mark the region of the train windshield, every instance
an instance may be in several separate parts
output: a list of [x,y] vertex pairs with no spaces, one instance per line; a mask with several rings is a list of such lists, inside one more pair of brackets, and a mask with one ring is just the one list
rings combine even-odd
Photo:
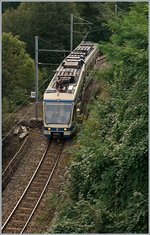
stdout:
[[73,106],[72,102],[71,104],[61,103],[54,104],[50,103],[45,103],[45,120],[47,124],[69,124],[69,123],[71,119],[73,107]]

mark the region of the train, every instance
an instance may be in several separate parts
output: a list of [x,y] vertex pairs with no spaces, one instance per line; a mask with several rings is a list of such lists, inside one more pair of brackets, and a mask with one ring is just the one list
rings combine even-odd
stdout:
[[96,62],[99,55],[99,50],[96,43],[88,41],[82,41],[62,62],[57,69],[50,83],[46,89],[44,93],[43,102],[43,113],[44,135],[49,139],[54,138],[61,137],[65,139],[71,137],[75,131],[75,124],[81,112],[82,102],[85,91],[91,79],[90,72],[91,74],[92,69],[96,66]]

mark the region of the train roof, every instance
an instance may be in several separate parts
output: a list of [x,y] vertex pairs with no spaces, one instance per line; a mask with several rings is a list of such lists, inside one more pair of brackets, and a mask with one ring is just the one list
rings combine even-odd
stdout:
[[77,92],[78,86],[80,82],[85,66],[88,60],[95,52],[96,51],[98,51],[96,44],[92,42],[83,42],[77,47],[65,58],[57,69],[56,72],[47,88],[44,94],[44,101],[50,101],[48,102],[57,101],[68,102],[72,102],[75,100]]

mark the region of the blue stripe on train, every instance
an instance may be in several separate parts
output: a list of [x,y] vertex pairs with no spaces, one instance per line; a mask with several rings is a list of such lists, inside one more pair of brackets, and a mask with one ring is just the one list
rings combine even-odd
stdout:
[[[45,136],[49,141],[52,137],[50,133],[50,135],[45,134]],[[71,137],[71,135],[66,135],[62,137],[65,139],[70,139]]]

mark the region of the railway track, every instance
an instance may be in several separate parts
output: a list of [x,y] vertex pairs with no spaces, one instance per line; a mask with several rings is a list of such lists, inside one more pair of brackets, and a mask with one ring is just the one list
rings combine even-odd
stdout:
[[[52,142],[50,147],[46,149],[38,166],[34,174],[16,205],[10,214],[5,220],[1,229],[2,233],[24,233],[32,218],[37,207],[40,202],[50,180],[51,180],[52,176],[54,173],[60,158],[63,147],[62,143],[56,145],[56,143]],[[91,100],[95,92],[96,88],[96,83],[93,83],[90,90],[87,90],[87,96],[89,101],[85,100],[86,104],[90,103]],[[7,165],[7,170],[5,169],[2,174],[3,174],[3,179],[8,177],[5,177],[6,174],[7,176],[6,172],[9,172],[14,171],[15,167],[13,168],[10,163],[9,168]],[[102,56],[99,61],[98,66],[102,65],[106,60],[105,56]],[[89,93],[91,93],[91,94],[89,98]],[[14,163],[15,161],[15,155],[14,157]],[[4,174],[5,171],[5,175]]]
[[104,55],[102,56],[101,56],[97,59],[97,63],[96,67],[100,67],[102,64],[106,62],[106,58],[108,58]]
[[1,229],[2,233],[22,233],[25,231],[33,216],[35,211],[39,204],[55,171],[57,167],[63,148],[64,144],[62,143],[58,143],[52,142],[48,144],[46,149],[33,175],[23,193],[19,200],[10,214],[4,223]]
[[27,136],[19,149],[11,160],[3,171],[2,174],[2,190],[4,190],[10,179],[12,177],[20,162],[21,158],[19,155],[23,149],[26,143],[27,143],[28,137],[29,136]]

